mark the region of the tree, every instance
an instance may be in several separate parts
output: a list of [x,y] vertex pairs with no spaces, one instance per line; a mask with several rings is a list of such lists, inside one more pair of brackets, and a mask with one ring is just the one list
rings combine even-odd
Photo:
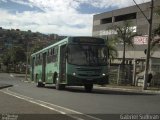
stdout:
[[118,55],[117,48],[116,50],[117,39],[113,37],[109,38],[106,39],[107,46],[109,50],[109,57],[111,60],[117,57]]
[[[153,53],[159,46],[160,48],[160,23],[156,29],[154,29],[153,33],[155,38],[157,37],[158,38],[153,40],[151,45],[151,49]],[[160,9],[159,8],[155,10],[155,12],[160,18]]]
[[131,21],[124,21],[122,25],[116,25],[115,24],[114,29],[116,32],[115,38],[116,36],[117,38],[119,42],[119,43],[123,43],[123,56],[122,63],[124,66],[125,60],[126,46],[127,45],[134,47],[133,46],[133,39],[136,35],[137,37],[137,33],[133,32],[136,30],[132,27],[132,25]]
[[20,62],[25,62],[26,58],[25,52],[23,48],[18,46],[14,46],[14,47],[7,49],[6,53],[4,55],[3,53],[2,60],[3,64],[7,66],[8,69],[9,65],[10,63],[15,69],[15,65],[19,63]]
[[[160,36],[160,23],[159,26],[154,30],[154,34]],[[155,9],[157,10],[155,11],[158,16],[160,17],[160,8],[157,8],[159,9]]]
[[9,53],[8,52],[4,54],[3,53],[2,60],[3,64],[7,66],[9,65],[10,62],[11,64],[11,59]]
[[44,46],[42,43],[38,42],[35,43],[37,44],[35,44],[30,48],[30,52],[31,54],[36,52],[42,49]]

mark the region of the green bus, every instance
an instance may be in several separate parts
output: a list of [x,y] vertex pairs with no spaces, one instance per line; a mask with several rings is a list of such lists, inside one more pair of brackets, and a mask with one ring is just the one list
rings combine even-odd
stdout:
[[32,54],[31,57],[31,80],[36,82],[38,87],[42,87],[46,84],[55,84],[55,88],[59,90],[65,88],[65,86],[84,86],[85,90],[89,92],[93,90],[93,84],[97,84],[101,85],[108,84],[108,80],[109,74],[108,70],[109,66],[108,53],[109,55],[108,49],[105,43],[105,40],[100,38],[90,37],[68,37],[37,52]]

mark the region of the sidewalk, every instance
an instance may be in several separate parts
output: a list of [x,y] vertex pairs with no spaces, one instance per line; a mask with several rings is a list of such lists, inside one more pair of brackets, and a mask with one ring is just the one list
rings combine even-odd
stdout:
[[142,87],[135,86],[131,86],[125,85],[127,86],[115,85],[107,85],[105,86],[97,86],[98,88],[106,90],[108,89],[109,90],[122,91],[126,92],[124,91],[129,92],[141,93],[156,94],[160,94],[160,88],[148,87],[147,90],[143,90]]

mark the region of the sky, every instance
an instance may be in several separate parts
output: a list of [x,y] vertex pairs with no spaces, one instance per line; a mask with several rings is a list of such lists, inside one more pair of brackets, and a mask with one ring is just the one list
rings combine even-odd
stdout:
[[[92,34],[93,15],[96,14],[109,11],[120,8],[129,6],[134,5],[134,4],[133,0],[0,0],[0,27],[4,28],[5,29],[19,29],[25,31],[30,30],[33,32],[39,32],[47,34],[51,34],[54,33],[59,35],[74,36],[91,36]],[[138,4],[150,1],[151,0],[135,0]]]

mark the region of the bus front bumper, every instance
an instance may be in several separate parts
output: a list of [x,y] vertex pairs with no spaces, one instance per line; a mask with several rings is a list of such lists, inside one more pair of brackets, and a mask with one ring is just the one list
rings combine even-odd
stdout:
[[67,84],[71,86],[75,86],[73,85],[77,86],[81,86],[85,84],[97,84],[102,85],[110,83],[109,82],[109,76],[108,75],[97,78],[92,77],[94,78],[89,78],[85,77],[87,78],[82,78],[75,76],[71,75],[67,75]]

